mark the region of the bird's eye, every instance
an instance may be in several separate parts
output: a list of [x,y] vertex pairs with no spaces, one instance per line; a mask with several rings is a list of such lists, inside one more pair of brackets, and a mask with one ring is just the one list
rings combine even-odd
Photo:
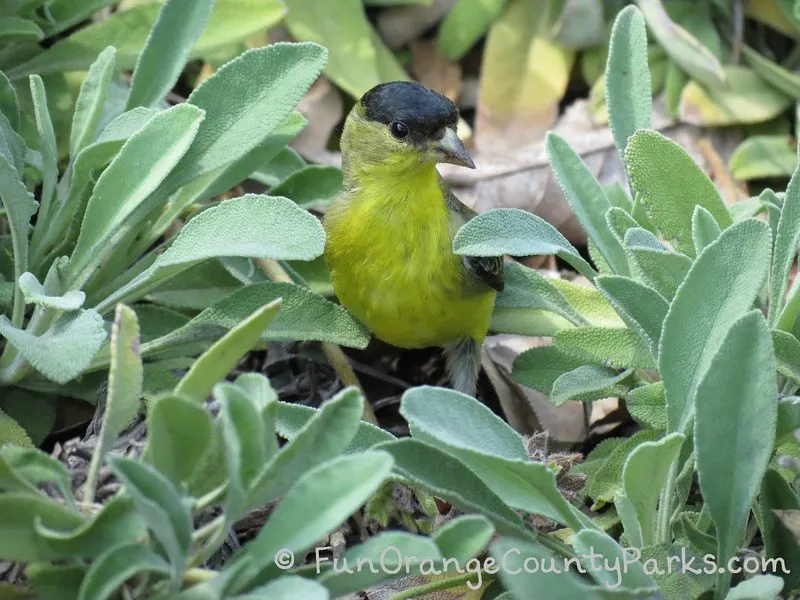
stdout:
[[406,137],[409,133],[408,127],[404,123],[400,122],[393,122],[390,126],[390,131],[393,136],[398,139],[402,139]]

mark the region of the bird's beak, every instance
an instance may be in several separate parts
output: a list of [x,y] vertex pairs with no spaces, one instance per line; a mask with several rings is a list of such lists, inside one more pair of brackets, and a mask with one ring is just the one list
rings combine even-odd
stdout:
[[454,128],[446,127],[444,136],[433,145],[433,149],[437,154],[441,156],[439,162],[449,163],[474,169],[475,165],[463,143],[458,136]]

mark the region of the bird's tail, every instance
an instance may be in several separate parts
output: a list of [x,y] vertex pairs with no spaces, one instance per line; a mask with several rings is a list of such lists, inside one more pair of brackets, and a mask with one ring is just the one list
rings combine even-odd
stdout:
[[475,396],[477,378],[479,374],[481,343],[471,338],[465,337],[444,345],[444,354],[446,362],[446,369],[451,382],[455,390],[471,396]]

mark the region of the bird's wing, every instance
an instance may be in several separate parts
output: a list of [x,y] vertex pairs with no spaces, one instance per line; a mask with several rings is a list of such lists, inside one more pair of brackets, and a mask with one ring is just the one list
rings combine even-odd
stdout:
[[[499,292],[503,290],[504,286],[504,263],[502,257],[485,257],[465,256],[464,259],[465,266],[474,274],[492,288]],[[452,192],[448,190],[446,196],[448,206],[460,219],[464,224],[478,214],[473,210],[461,202]]]

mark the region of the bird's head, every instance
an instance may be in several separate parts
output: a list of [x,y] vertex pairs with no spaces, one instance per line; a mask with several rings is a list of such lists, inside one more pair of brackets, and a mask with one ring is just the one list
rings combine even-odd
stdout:
[[449,163],[475,169],[473,161],[457,134],[458,111],[454,103],[446,97],[416,82],[397,81],[377,85],[366,93],[353,108],[346,122],[342,139],[343,162],[348,163],[394,164],[398,167],[424,164]]

